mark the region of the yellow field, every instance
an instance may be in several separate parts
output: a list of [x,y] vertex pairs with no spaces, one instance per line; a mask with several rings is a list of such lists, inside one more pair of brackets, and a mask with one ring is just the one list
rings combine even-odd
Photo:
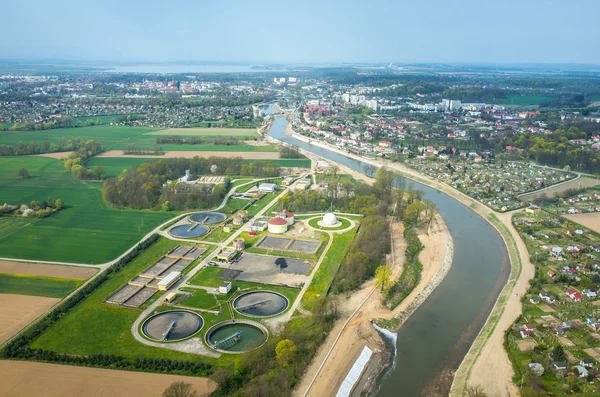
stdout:
[[600,213],[584,213],[580,214],[574,214],[564,215],[564,217],[570,220],[599,233],[600,233]]
[[0,273],[11,274],[29,275],[46,277],[76,279],[87,279],[96,273],[97,269],[85,267],[72,266],[54,265],[34,263],[7,261],[0,261]]
[[[29,324],[48,310],[61,299],[56,298],[42,297],[24,295],[8,294],[0,294],[0,344],[5,342],[20,331]],[[2,393],[2,387],[0,384],[0,395],[11,395]]]
[[0,396],[23,397],[78,397],[82,396],[91,397],[128,397],[132,396],[155,397],[160,397],[163,391],[173,382],[182,381],[193,385],[199,396],[207,396],[216,389],[216,383],[207,378],[190,377],[101,369],[32,362],[12,361],[0,361],[0,371],[2,378],[0,385]]

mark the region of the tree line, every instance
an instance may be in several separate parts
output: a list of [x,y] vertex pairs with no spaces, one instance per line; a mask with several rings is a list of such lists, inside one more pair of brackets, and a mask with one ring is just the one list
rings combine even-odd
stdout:
[[86,168],[84,164],[90,158],[100,153],[104,150],[101,144],[96,141],[90,140],[85,142],[82,146],[68,156],[63,162],[64,168],[74,176],[79,179],[85,179],[102,180],[105,176],[105,172],[103,167],[99,166],[92,168]]
[[[205,158],[195,157],[191,159],[163,159],[153,162],[148,162],[133,168],[120,177],[106,180],[103,190],[103,196],[106,201],[119,208],[151,209],[168,209],[181,210],[210,208],[220,204],[229,187],[229,180],[224,184],[189,184],[177,183],[178,179],[184,175],[187,169],[193,175],[241,175],[263,177],[275,177],[279,175],[280,167],[272,162],[255,161],[250,163],[240,158]],[[169,202],[169,206],[162,207],[165,202]]]
[[22,216],[44,218],[48,217],[58,212],[64,208],[64,202],[60,199],[54,199],[48,196],[48,199],[40,202],[33,200],[28,204],[12,205],[5,204],[0,207],[0,216]]
[[39,144],[35,142],[30,142],[26,144],[22,142],[18,142],[15,146],[7,145],[0,145],[0,156],[11,156],[30,155],[47,153],[69,151],[76,151],[94,141],[86,141],[79,137],[75,139],[64,138],[57,144],[46,142]]
[[279,148],[280,158],[295,159],[304,158],[304,157],[300,152],[299,148],[295,146],[288,145],[282,144],[283,145],[279,145]]
[[156,144],[190,144],[194,145],[201,144],[226,145],[237,145],[241,142],[243,143],[244,138],[238,139],[231,137],[220,137],[216,138],[192,136],[184,137],[176,135],[171,136],[156,137]]

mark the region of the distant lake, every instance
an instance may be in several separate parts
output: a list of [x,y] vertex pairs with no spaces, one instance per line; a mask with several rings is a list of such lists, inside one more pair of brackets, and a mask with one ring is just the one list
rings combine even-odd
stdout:
[[252,65],[229,65],[175,64],[140,64],[136,65],[129,65],[109,66],[105,67],[107,72],[122,73],[147,73],[168,74],[191,73],[251,73],[264,72],[268,70],[273,70],[272,68],[268,69],[259,67],[255,67]]

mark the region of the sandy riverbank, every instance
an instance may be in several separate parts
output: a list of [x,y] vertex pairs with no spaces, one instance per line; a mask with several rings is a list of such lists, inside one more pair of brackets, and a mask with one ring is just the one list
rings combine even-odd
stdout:
[[[489,317],[483,329],[492,328],[492,333],[480,333],[477,337],[456,373],[451,396],[463,396],[466,385],[479,384],[491,396],[514,395],[516,388],[512,382],[513,369],[503,345],[503,331],[521,314],[522,310],[520,299],[514,293],[521,295],[528,289],[528,281],[534,277],[534,268],[529,260],[527,251],[517,232],[511,224],[511,217],[513,212],[498,214],[481,203],[449,186],[409,168],[401,163],[395,163],[379,159],[371,159],[345,152],[334,146],[320,142],[312,140],[294,133],[296,138],[377,167],[384,166],[397,171],[408,177],[447,194],[462,203],[487,220],[491,214],[495,214],[508,232],[517,245],[520,262],[511,253],[511,273],[509,277],[509,281],[500,294],[506,298],[498,301],[492,310],[497,316]],[[469,376],[473,377],[470,381]]]
[[[418,234],[425,247],[418,257],[424,266],[420,283],[398,307],[391,311],[381,305],[381,292],[375,288],[374,280],[367,281],[361,289],[347,297],[340,297],[338,303],[342,311],[342,315],[306,372],[300,384],[294,392],[294,396],[326,396],[335,395],[348,372],[365,345],[377,353],[384,353],[385,347],[379,333],[371,326],[371,321],[379,318],[392,319],[413,307],[426,290],[440,273],[444,264],[449,238],[449,233],[442,218],[438,214],[428,234],[423,231]],[[392,225],[393,247],[393,254],[387,257],[395,278],[400,275],[404,261],[405,241],[403,237],[403,225],[397,222]],[[309,387],[309,393],[305,394]]]

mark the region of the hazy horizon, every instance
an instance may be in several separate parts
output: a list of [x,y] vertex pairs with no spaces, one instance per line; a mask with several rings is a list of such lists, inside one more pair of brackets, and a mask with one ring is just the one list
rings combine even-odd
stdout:
[[600,27],[594,19],[600,12],[600,1],[580,0],[570,3],[554,0],[508,1],[492,4],[476,4],[463,0],[451,2],[431,1],[425,4],[402,1],[374,1],[367,4],[355,0],[327,3],[310,0],[296,6],[273,1],[247,3],[236,0],[226,3],[182,1],[166,4],[155,0],[119,2],[112,0],[82,2],[60,0],[50,3],[38,0],[25,3],[8,0],[3,8],[4,16],[1,26],[0,51],[3,58],[13,60],[69,60],[83,62],[208,62],[320,64],[364,63],[369,64],[405,63],[500,64],[571,64],[600,65]]

